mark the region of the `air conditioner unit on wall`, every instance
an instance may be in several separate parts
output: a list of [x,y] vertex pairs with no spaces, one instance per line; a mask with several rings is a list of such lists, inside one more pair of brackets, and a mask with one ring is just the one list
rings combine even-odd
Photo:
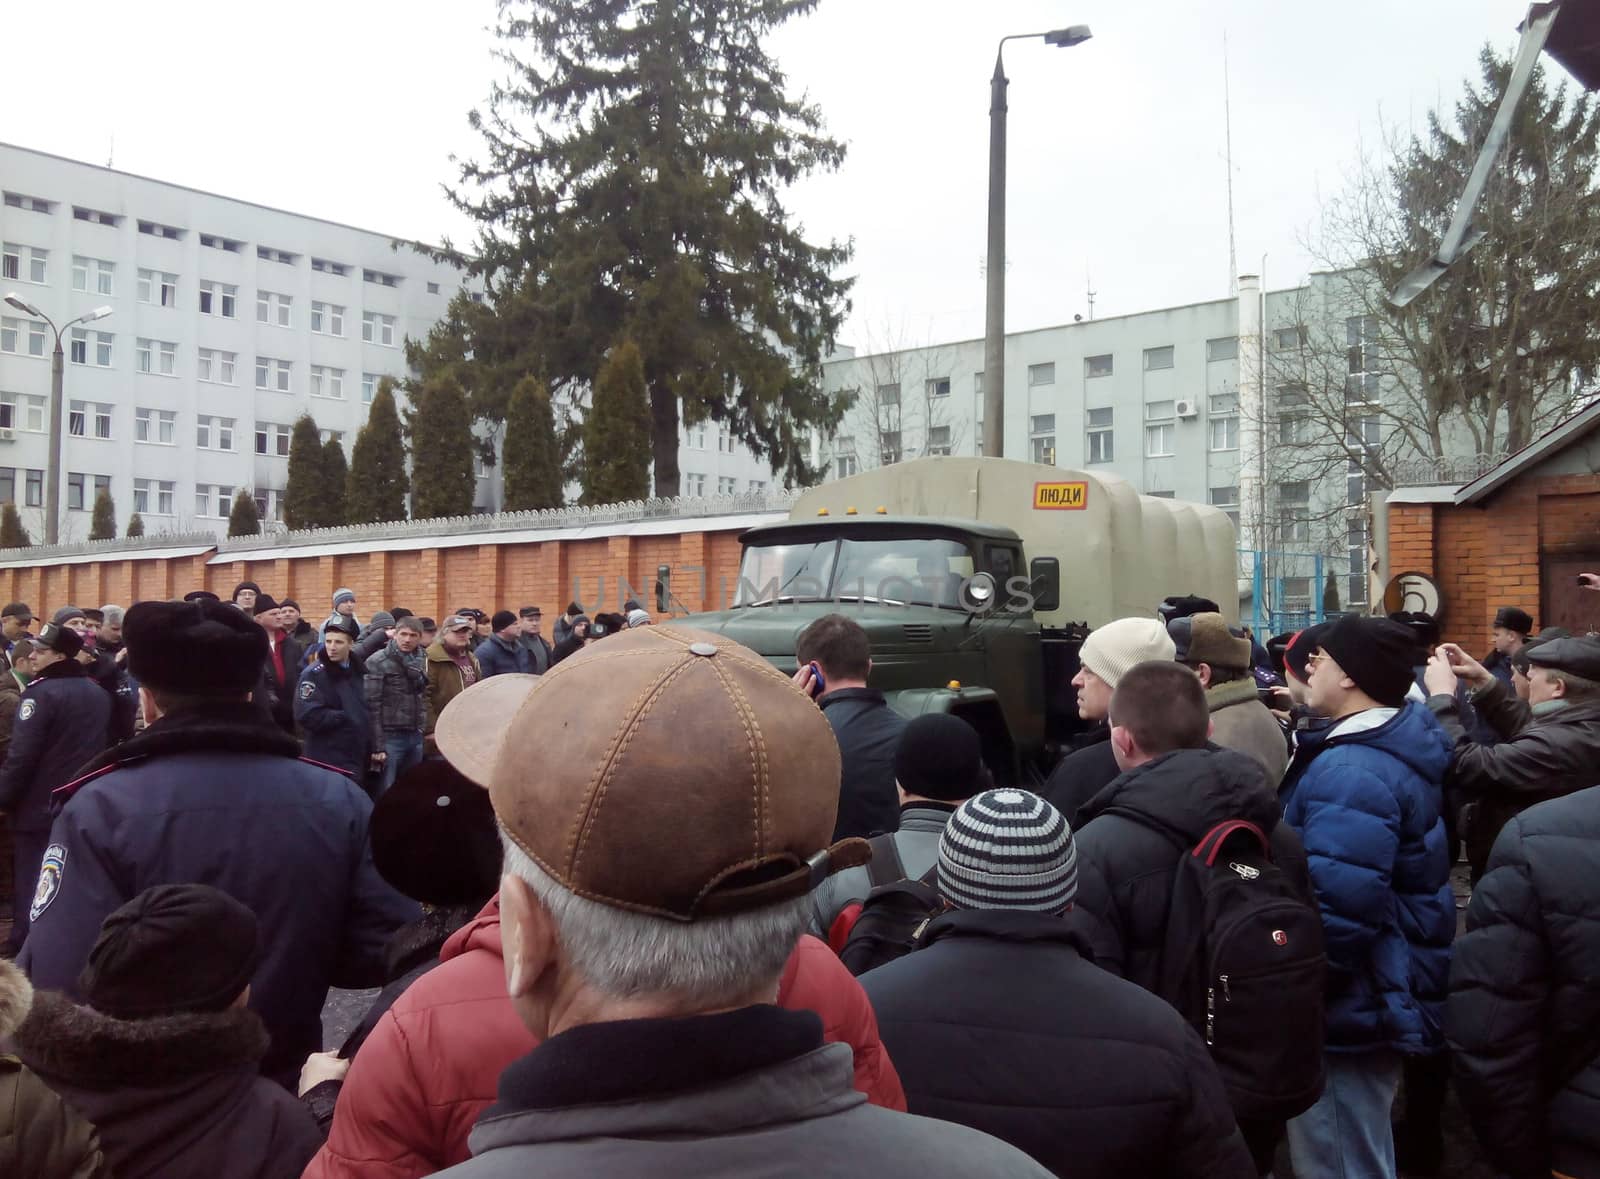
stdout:
[[12,442],[15,438],[14,430],[11,428],[0,428],[0,442]]
[[1195,418],[1198,414],[1198,406],[1196,401],[1190,400],[1177,400],[1175,404],[1175,411],[1178,418]]

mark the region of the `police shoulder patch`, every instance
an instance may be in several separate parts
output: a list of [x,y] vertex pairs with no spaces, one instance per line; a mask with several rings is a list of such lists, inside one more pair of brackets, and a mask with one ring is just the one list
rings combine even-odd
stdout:
[[315,684],[309,680],[302,680],[299,689],[299,694],[302,699],[309,699],[316,694],[317,688]]
[[67,849],[61,844],[50,844],[44,854],[33,900],[29,912],[30,922],[37,922],[58,894],[61,886]]
[[31,698],[23,700],[18,710],[17,719],[23,721],[27,720],[36,713],[37,701]]

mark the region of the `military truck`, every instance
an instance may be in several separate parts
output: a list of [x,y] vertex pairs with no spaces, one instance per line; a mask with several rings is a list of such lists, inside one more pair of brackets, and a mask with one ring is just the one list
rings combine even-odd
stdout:
[[[995,458],[932,457],[837,480],[804,493],[785,522],[755,527],[744,532],[738,588],[729,610],[689,616],[687,624],[727,635],[758,652],[787,674],[796,671],[796,637],[815,618],[837,611],[856,619],[871,637],[873,683],[904,716],[951,711],[969,720],[982,735],[986,759],[1002,782],[1034,781],[1078,726],[1073,688],[1079,647],[1089,629],[1121,616],[1152,616],[1164,595],[1191,592],[1212,598],[1237,622],[1238,572],[1234,528],[1226,514],[1211,507],[1142,495],[1115,476]],[[670,603],[670,569],[658,571],[658,606]]]

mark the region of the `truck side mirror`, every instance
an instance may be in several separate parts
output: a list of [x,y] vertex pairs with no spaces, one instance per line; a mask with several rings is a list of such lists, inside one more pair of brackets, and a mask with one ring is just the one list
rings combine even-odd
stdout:
[[670,577],[671,569],[670,565],[662,564],[657,567],[654,591],[655,595],[656,611],[663,614],[670,613]]
[[1060,609],[1060,577],[1059,560],[1054,557],[1040,557],[1032,559],[1029,566],[1030,582],[1030,593],[1034,600],[1033,609],[1038,612],[1052,612]]

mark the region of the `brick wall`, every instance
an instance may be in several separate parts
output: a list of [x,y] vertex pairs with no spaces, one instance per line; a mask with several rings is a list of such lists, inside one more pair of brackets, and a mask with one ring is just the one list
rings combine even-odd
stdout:
[[65,603],[88,606],[181,596],[192,589],[206,588],[227,599],[238,582],[251,579],[276,598],[293,597],[314,623],[327,615],[335,588],[350,587],[357,595],[359,616],[397,604],[438,620],[458,607],[477,606],[489,611],[537,605],[553,616],[575,598],[591,611],[620,609],[619,582],[625,581],[645,607],[654,611],[653,586],[658,565],[673,566],[673,591],[689,610],[719,609],[719,585],[730,597],[737,584],[740,528],[714,528],[635,536],[624,523],[613,533],[597,535],[589,528],[581,539],[515,544],[497,543],[488,533],[483,544],[389,552],[366,551],[356,543],[338,554],[207,564],[213,553],[173,559],[107,558],[73,565],[0,568],[0,601],[23,600],[43,617]]
[[1392,573],[1422,572],[1438,583],[1445,603],[1445,636],[1479,654],[1488,649],[1493,616],[1501,606],[1520,606],[1542,622],[1541,558],[1600,550],[1600,475],[1529,476],[1516,480],[1481,505],[1393,504],[1390,509],[1388,566]]

